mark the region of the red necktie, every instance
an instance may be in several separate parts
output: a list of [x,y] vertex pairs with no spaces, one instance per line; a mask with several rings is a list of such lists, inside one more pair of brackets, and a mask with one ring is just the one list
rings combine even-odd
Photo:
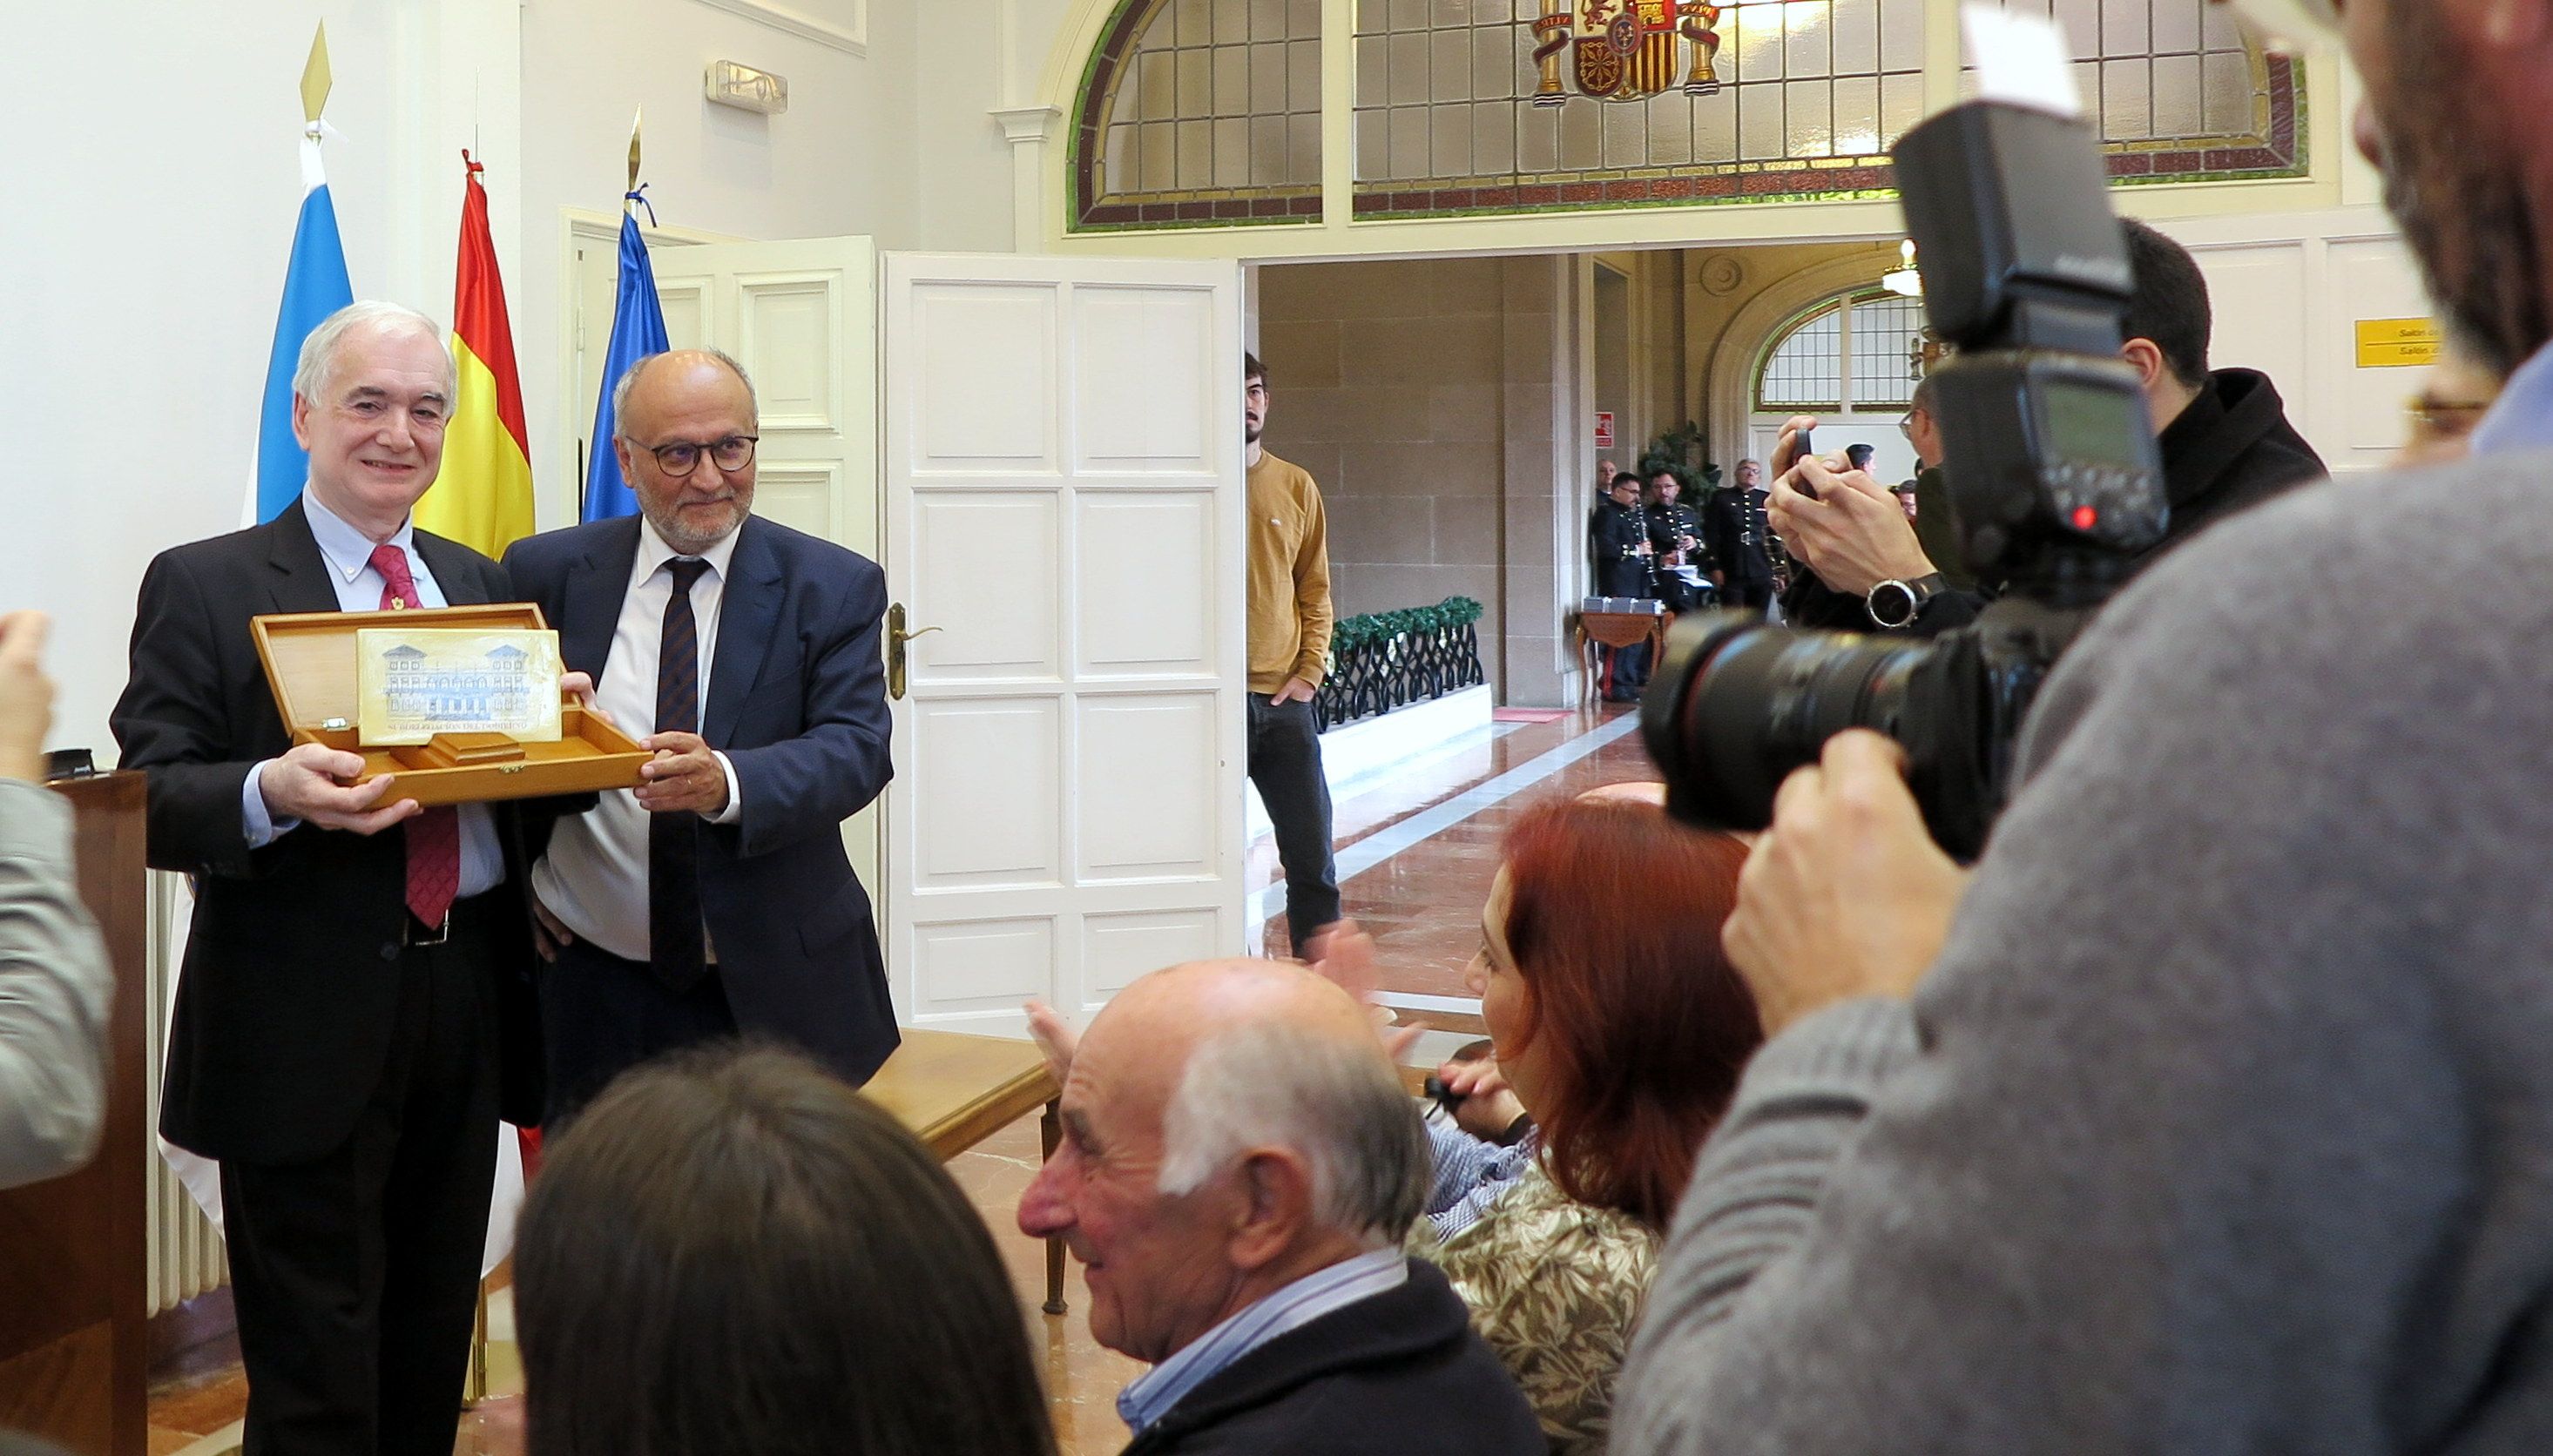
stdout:
[[[427,808],[404,823],[406,859],[405,901],[412,914],[424,927],[440,928],[457,893],[459,874],[459,840],[457,811],[450,807]],[[423,607],[403,551],[395,546],[384,543],[374,548],[369,562],[385,581],[381,609]]]

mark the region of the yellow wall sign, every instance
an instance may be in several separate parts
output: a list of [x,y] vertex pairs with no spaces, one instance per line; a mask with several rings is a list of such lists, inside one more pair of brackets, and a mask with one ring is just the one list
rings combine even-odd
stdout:
[[2356,321],[2357,365],[2361,369],[2423,366],[2436,362],[2441,349],[2441,332],[2430,318],[2395,318],[2391,319],[2363,319]]

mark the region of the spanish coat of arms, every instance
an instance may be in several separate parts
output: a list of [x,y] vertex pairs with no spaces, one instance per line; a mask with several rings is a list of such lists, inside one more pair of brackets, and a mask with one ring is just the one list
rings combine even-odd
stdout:
[[[1689,95],[1709,95],[1720,89],[1714,65],[1722,41],[1715,29],[1724,7],[1696,0],[1543,0],[1543,15],[1531,23],[1540,80],[1532,101],[1537,105],[1557,105],[1565,100],[1561,53],[1572,53],[1571,74],[1580,93],[1605,101],[1640,101],[1679,87]],[[1689,47],[1691,63],[1679,79],[1678,71]]]

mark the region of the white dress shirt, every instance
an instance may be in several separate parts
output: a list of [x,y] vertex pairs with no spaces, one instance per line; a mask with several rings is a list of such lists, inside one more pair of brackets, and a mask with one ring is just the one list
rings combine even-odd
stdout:
[[[628,790],[605,790],[596,810],[558,823],[545,856],[534,868],[531,881],[541,903],[575,936],[620,958],[644,962],[650,958],[648,813]],[[597,685],[597,705],[634,738],[654,729],[664,613],[672,595],[671,562],[681,556],[642,517],[639,542],[610,652]],[[696,725],[709,700],[724,585],[738,534],[732,532],[697,557],[710,565],[689,592],[697,628],[700,703]],[[728,783],[726,807],[708,822],[732,823],[740,812],[740,792],[734,769],[723,752],[716,755]]]
[[[378,611],[388,582],[370,562],[375,543],[355,526],[328,510],[306,487],[301,497],[305,515],[326,566],[342,612]],[[488,891],[504,878],[502,851],[490,811],[485,805],[461,805],[458,814],[460,862],[456,897],[465,899]],[[274,819],[261,793],[261,778],[267,759],[253,766],[244,784],[242,802],[245,834],[250,847],[259,848],[299,825],[299,819]],[[386,543],[403,552],[421,607],[441,608],[449,605],[441,587],[413,542],[414,526],[410,518]],[[392,783],[388,804],[397,801],[397,784]]]

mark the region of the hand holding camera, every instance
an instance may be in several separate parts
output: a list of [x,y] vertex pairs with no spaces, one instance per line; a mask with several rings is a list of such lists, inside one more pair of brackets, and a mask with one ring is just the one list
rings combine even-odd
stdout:
[[1841,470],[1841,462],[1806,454],[1778,478],[1767,500],[1767,513],[1786,546],[1834,591],[1861,598],[1883,581],[1914,581],[1938,570],[1923,550],[1895,496],[1867,472]]
[[1722,931],[1723,947],[1753,992],[1767,1037],[1828,1004],[1860,996],[1904,996],[1939,955],[1967,876],[1929,836],[1920,808],[1905,782],[1906,755],[1892,740],[1856,728],[1827,739],[1820,761],[1791,773],[1776,797],[1772,826],[1756,842],[1739,879],[1737,902]]

